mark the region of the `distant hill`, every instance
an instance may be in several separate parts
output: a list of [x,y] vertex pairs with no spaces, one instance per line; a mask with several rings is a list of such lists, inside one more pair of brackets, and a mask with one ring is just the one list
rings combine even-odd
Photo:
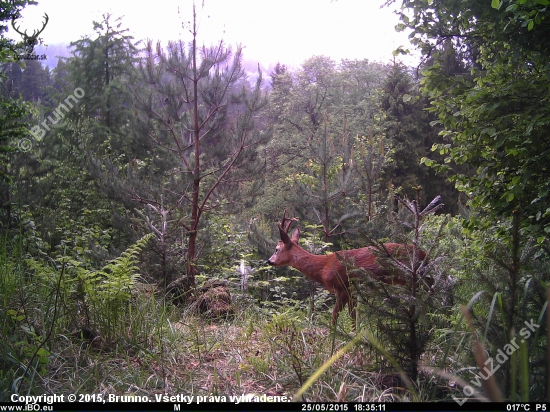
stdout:
[[[64,57],[66,58],[71,57],[71,49],[69,43],[50,44],[46,47],[42,46],[37,46],[34,52],[38,55],[46,54],[47,59],[40,62],[44,67],[48,67],[51,71],[56,67],[60,57]],[[268,85],[270,80],[270,73],[275,69],[275,64],[270,63],[267,67],[255,60],[245,58],[242,62],[242,66],[246,73],[248,81],[253,84],[256,81],[258,73],[258,63],[263,75],[264,85]]]
[[274,69],[275,65],[271,64],[266,68],[263,64],[257,61],[253,60],[248,60],[245,58],[242,62],[242,66],[247,76],[248,81],[253,85],[257,79],[258,75],[258,64],[262,74],[264,86],[269,84],[270,78],[270,74]]
[[42,60],[41,62],[44,67],[48,67],[50,70],[54,69],[57,65],[59,57],[71,57],[69,43],[61,43],[59,44],[53,44],[46,47],[40,45],[35,48],[35,54],[40,55],[45,54],[47,58],[46,60]]

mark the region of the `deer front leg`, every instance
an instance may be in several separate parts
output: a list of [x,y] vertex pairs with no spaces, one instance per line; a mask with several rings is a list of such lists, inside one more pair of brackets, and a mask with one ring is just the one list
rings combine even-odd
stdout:
[[333,310],[332,317],[332,324],[335,325],[340,312],[348,302],[349,301],[349,297],[348,293],[344,290],[339,290],[339,289],[335,291],[336,295],[336,304]]
[[354,332],[356,329],[356,314],[357,300],[353,294],[349,290],[348,293],[349,298],[348,305],[348,311],[350,316],[352,320],[352,325]]

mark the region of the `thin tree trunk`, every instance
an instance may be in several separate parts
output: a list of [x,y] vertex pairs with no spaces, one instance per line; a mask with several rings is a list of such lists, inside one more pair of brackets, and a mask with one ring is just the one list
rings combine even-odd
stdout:
[[188,260],[188,271],[187,275],[191,286],[195,286],[195,279],[196,269],[195,265],[197,233],[200,216],[199,196],[200,194],[200,133],[198,113],[198,84],[199,80],[197,72],[196,25],[195,7],[193,4],[193,40],[192,47],[193,69],[193,116],[194,162],[195,160],[193,175],[192,211],[191,222],[191,229],[189,237]]

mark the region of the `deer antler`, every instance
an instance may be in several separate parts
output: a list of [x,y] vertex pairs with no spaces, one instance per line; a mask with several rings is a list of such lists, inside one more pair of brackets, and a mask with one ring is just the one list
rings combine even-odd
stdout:
[[[288,234],[288,232],[292,223],[293,222],[297,222],[298,220],[298,218],[296,218],[295,211],[293,217],[289,219],[286,216],[286,208],[283,213],[283,216],[281,221],[278,226]],[[285,224],[286,222],[286,226],[285,228]]]
[[38,30],[34,30],[32,35],[31,36],[27,35],[27,31],[25,29],[25,32],[21,32],[18,27],[15,26],[15,18],[12,18],[11,22],[12,26],[16,32],[22,36],[26,44],[31,45],[35,45],[37,42],[37,38],[43,31],[48,23],[49,19],[49,17],[46,12],[45,15],[45,21],[42,28]]

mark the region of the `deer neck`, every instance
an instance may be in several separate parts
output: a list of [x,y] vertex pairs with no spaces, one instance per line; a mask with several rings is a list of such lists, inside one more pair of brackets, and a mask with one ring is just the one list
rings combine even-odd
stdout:
[[325,266],[328,259],[326,255],[315,255],[306,251],[298,245],[293,245],[292,251],[293,255],[291,266],[299,271],[308,277],[314,280],[320,281],[316,278],[320,276],[322,270]]

